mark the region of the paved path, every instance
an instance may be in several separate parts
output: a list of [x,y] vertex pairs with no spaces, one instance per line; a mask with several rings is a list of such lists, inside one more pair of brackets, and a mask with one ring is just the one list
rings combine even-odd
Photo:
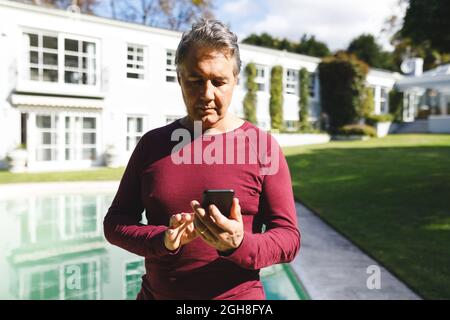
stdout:
[[[311,299],[317,300],[328,299],[340,299],[344,300],[361,299],[421,299],[416,294],[384,268],[324,222],[312,212],[300,203],[296,203],[297,211],[302,239],[301,249],[299,254],[292,264],[292,266],[298,275]],[[368,289],[367,280],[372,274],[367,273],[367,268],[372,265],[379,267],[380,273],[380,289]]]

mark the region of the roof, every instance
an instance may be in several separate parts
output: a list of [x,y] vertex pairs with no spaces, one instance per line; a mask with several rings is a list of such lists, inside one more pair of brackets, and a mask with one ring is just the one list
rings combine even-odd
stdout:
[[424,72],[421,76],[412,76],[406,77],[398,81],[396,85],[400,90],[415,89],[422,89],[426,88],[439,90],[442,91],[450,91],[450,64],[446,64],[437,67],[437,68]]

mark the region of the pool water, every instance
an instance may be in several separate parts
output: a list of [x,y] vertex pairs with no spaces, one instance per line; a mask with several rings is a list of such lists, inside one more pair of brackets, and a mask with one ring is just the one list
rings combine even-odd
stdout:
[[[0,200],[0,213],[2,220],[0,227],[0,273],[3,279],[0,283],[0,299],[55,299],[59,300],[74,299],[135,299],[141,285],[141,276],[145,272],[143,258],[111,245],[104,239],[102,227],[103,218],[113,198],[114,193],[66,193],[47,195],[28,195],[24,198],[17,196]],[[275,265],[261,271],[262,281],[266,291],[267,299],[297,300],[308,298],[289,265]]]

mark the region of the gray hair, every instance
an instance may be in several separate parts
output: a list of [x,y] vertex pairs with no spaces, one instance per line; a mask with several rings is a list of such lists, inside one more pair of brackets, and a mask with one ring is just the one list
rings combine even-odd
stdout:
[[239,74],[241,67],[240,53],[237,41],[237,37],[225,24],[218,20],[202,19],[192,25],[192,29],[187,32],[184,32],[176,52],[175,63],[177,66],[177,71],[182,65],[189,50],[196,45],[203,45],[215,49],[228,49],[235,60],[234,76]]

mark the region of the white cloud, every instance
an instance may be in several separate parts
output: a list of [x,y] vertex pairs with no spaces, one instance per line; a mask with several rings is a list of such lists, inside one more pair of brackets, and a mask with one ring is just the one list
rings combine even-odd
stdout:
[[239,0],[235,1],[228,1],[219,9],[222,11],[227,14],[231,14],[232,15],[237,14],[241,14],[252,10],[256,4],[250,0]]
[[[261,1],[240,0],[228,3],[223,8],[234,15],[232,26],[241,38],[253,32],[257,33],[266,32],[278,37],[286,37],[297,42],[304,33],[315,35],[316,39],[326,42],[332,50],[346,48],[353,38],[363,33],[372,33],[388,49],[386,38],[380,34],[385,19],[396,12],[398,0],[314,0],[269,0]],[[257,3],[266,7],[264,14],[260,13],[248,20],[248,12],[252,12],[251,5]]]

